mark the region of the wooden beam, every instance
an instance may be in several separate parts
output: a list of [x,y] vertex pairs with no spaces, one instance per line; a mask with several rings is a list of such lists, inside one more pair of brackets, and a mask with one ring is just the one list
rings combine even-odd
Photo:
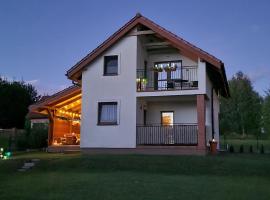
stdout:
[[79,95],[78,95],[69,99],[64,100],[66,101],[59,102],[59,103],[54,105],[53,107],[54,107],[58,108],[63,107],[72,103],[73,102],[78,101],[76,100],[81,100],[82,96],[81,98],[81,94]]
[[154,42],[150,43],[145,43],[144,46],[146,47],[159,46],[168,46],[171,44],[168,42]]
[[139,31],[133,32],[127,35],[132,36],[144,35],[155,34],[155,32],[151,30],[146,30],[144,31]]
[[52,145],[53,141],[53,137],[54,123],[54,113],[55,115],[54,111],[48,108],[47,109],[47,110],[49,118],[49,123],[48,138],[48,146]]

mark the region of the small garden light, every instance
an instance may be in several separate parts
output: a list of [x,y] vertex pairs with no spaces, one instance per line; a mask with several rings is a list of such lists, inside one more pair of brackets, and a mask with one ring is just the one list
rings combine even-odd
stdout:
[[5,152],[5,155],[3,155],[7,157],[7,158],[11,157],[11,152]]

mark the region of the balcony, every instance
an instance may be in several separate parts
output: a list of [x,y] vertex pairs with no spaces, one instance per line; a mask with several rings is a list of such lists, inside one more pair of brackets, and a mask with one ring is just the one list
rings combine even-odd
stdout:
[[137,69],[137,80],[136,78],[137,86],[137,92],[156,91],[181,90],[194,90],[198,89],[198,87],[197,66],[177,66],[179,67],[169,69],[164,68],[152,69]]
[[175,145],[196,146],[198,142],[198,128],[197,124],[177,124],[169,125],[163,126],[165,125],[156,124],[158,125],[137,125],[136,135],[137,145],[164,145],[168,146]]

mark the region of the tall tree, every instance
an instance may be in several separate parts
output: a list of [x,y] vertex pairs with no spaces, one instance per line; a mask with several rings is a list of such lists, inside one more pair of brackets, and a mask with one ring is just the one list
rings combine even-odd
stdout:
[[262,100],[258,93],[254,90],[250,80],[247,75],[244,74],[240,71],[235,74],[231,80],[229,80],[229,85],[231,96],[231,98],[227,99],[221,98],[221,128],[222,132],[234,132],[244,134],[242,135],[249,134],[257,134],[260,132],[261,124],[261,104]]
[[270,89],[269,89],[266,91],[266,95],[264,99],[263,108],[263,118],[264,130],[266,134],[270,135]]
[[31,85],[25,83],[21,81],[21,82],[16,81],[10,82],[6,80],[2,79],[0,79],[0,128],[10,128],[14,127],[19,128],[23,128],[24,126],[25,117],[28,112],[28,106],[32,104],[37,101],[40,97],[37,93],[36,89]]

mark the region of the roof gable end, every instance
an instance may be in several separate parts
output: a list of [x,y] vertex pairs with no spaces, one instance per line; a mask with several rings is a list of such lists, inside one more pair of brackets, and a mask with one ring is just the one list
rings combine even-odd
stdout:
[[164,38],[175,47],[184,51],[187,52],[187,58],[189,54],[190,55],[195,55],[200,58],[206,61],[219,68],[222,62],[218,59],[210,54],[195,46],[188,42],[182,38],[172,33],[145,17],[140,14],[138,14],[128,22],[100,45],[86,56],[67,71],[67,75],[69,79],[77,81],[85,67],[88,65],[96,58],[106,50],[118,41],[124,36],[132,29],[136,26],[140,24],[145,26]]

